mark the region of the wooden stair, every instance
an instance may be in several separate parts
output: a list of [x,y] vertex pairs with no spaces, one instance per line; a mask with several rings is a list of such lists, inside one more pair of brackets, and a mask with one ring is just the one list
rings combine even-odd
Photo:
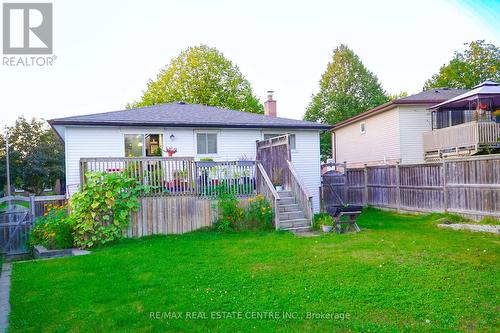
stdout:
[[304,213],[296,202],[296,200],[291,191],[278,191],[280,198],[278,207],[279,215],[279,229],[284,230],[308,230],[312,229],[311,225],[311,221],[306,218]]

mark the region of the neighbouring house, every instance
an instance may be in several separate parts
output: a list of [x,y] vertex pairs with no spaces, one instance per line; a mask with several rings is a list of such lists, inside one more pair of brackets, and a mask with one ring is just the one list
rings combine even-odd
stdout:
[[423,133],[423,147],[425,160],[429,161],[473,155],[481,151],[491,150],[500,148],[500,83],[487,81],[476,86],[471,90],[431,107],[432,113],[432,130]]
[[444,88],[442,89],[432,89],[410,96],[393,100],[338,123],[331,129],[332,134],[333,158],[335,163],[347,162],[349,167],[361,167],[365,164],[372,165],[394,164],[398,162],[406,164],[411,163],[424,163],[424,156],[423,133],[427,132],[432,130],[432,117],[429,108],[466,92],[466,90]]
[[[319,134],[332,126],[312,122],[276,117],[276,102],[270,94],[265,104],[265,114],[262,115],[201,105],[182,103],[170,103],[126,110],[54,119],[48,121],[65,143],[66,181],[69,195],[73,194],[81,182],[80,165],[81,160],[87,158],[140,158],[153,160],[158,157],[166,157],[169,151],[175,158],[190,157],[197,161],[209,159],[216,161],[256,160],[256,142],[288,133],[291,160],[299,177],[310,192],[314,212],[319,211],[320,165],[320,147]],[[112,166],[106,170],[114,170]]]

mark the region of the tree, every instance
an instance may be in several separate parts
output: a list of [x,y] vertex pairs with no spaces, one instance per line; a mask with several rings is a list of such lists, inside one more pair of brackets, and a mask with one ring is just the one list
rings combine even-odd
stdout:
[[469,89],[486,80],[500,81],[500,49],[492,44],[487,44],[483,39],[469,43],[464,43],[468,48],[462,52],[456,52],[452,60],[447,65],[443,65],[437,74],[433,75],[430,79],[426,81],[424,89],[444,87]]
[[[43,120],[33,118],[30,122],[23,117],[19,117],[16,121],[14,126],[8,127],[9,139],[9,152],[11,181],[14,186],[23,188],[33,193],[37,194],[41,193],[46,186],[52,186],[56,180],[64,177],[64,146],[53,130],[49,128]],[[2,135],[0,139],[0,185],[2,190],[6,183],[5,137]]]
[[[316,94],[312,96],[312,100],[307,108],[304,119],[311,121],[318,121],[322,123],[334,124],[370,109],[376,106],[388,101],[388,97],[378,81],[377,77],[365,67],[357,55],[345,45],[342,44],[334,50],[331,62],[329,62],[325,71],[320,81],[320,91]],[[332,153],[330,133],[324,133],[321,137],[321,151],[322,159],[330,158]]]
[[155,81],[149,80],[147,88],[140,101],[127,105],[127,107],[139,107],[172,102],[182,101],[188,103],[208,105],[256,113],[263,113],[263,106],[253,94],[250,83],[245,79],[237,66],[227,59],[216,49],[203,45],[191,47],[182,52],[167,65],[165,69],[161,70]]
[[406,97],[408,96],[408,93],[406,91],[402,91],[397,93],[388,95],[388,98],[390,101]]

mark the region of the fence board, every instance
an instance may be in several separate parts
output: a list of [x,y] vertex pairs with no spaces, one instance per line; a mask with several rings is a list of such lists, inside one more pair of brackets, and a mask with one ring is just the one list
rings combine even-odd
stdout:
[[458,160],[448,160],[443,163],[437,163],[404,165],[372,166],[361,169],[347,169],[345,174],[337,174],[324,175],[322,179],[322,207],[338,204],[336,199],[330,192],[336,191],[345,202],[352,204],[362,204],[385,208],[413,211],[455,212],[474,219],[479,219],[486,216],[500,218],[500,155],[490,155]]

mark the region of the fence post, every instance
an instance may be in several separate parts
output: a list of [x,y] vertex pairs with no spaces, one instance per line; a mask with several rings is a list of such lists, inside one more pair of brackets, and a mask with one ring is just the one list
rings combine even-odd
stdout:
[[35,200],[35,196],[32,194],[31,193],[29,197],[30,201],[30,206],[32,218],[32,220],[34,220],[36,216]]
[[445,213],[447,212],[448,208],[448,195],[447,191],[448,191],[447,183],[446,164],[445,158],[444,160],[443,158],[442,168],[442,172],[443,192],[443,209]]
[[349,203],[348,192],[348,178],[347,163],[345,160],[343,163],[344,172],[345,176],[344,189],[344,203],[347,204]]
[[324,201],[323,203],[324,197],[323,190],[323,186],[322,184],[319,188],[319,197],[320,209],[320,213],[323,213],[324,211]]
[[364,164],[364,202],[365,206],[368,206],[368,201],[369,203],[368,196],[368,173],[367,164]]
[[400,167],[399,162],[396,162],[396,201],[397,211],[400,212],[401,193],[400,184]]

